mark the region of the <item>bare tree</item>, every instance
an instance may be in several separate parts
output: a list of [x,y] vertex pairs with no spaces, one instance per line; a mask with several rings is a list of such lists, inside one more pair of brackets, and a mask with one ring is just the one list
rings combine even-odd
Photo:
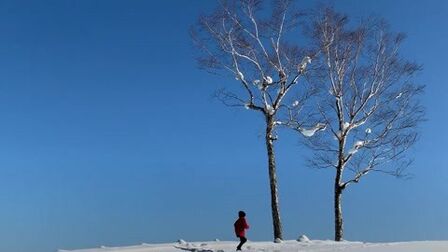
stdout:
[[[343,241],[342,194],[349,185],[360,182],[368,173],[377,172],[399,177],[407,176],[404,170],[412,161],[404,154],[417,140],[417,124],[423,120],[424,111],[417,98],[423,92],[423,87],[412,82],[414,76],[422,67],[404,59],[399,54],[399,47],[404,38],[403,34],[389,32],[385,22],[378,19],[371,19],[358,22],[350,22],[347,16],[340,14],[328,7],[317,12],[306,31],[311,38],[316,51],[321,52],[313,60],[313,70],[309,69],[310,80],[322,90],[314,101],[317,113],[312,115],[312,120],[321,122],[320,130],[326,126],[326,130],[311,138],[306,138],[305,142],[313,151],[313,156],[309,161],[311,166],[319,168],[331,168],[335,169],[334,191],[335,241]],[[288,125],[300,130],[300,125],[292,116]]]
[[[290,41],[298,39],[293,33],[300,15],[292,5],[292,1],[282,0],[272,1],[272,11],[263,10],[263,1],[255,0],[235,0],[231,1],[220,1],[217,9],[209,15],[201,16],[191,31],[192,37],[200,49],[201,55],[198,59],[199,64],[203,69],[215,73],[228,73],[239,83],[239,89],[220,89],[215,96],[227,106],[240,107],[260,113],[264,117],[265,127],[265,141],[268,157],[268,167],[270,187],[274,237],[282,239],[282,228],[280,216],[274,143],[277,139],[276,129],[279,124],[277,117],[279,113],[283,108],[285,97],[297,84],[300,76],[305,73],[306,68],[313,57]],[[305,99],[295,102],[295,106],[299,106]],[[301,97],[308,97],[308,91],[302,93]]]

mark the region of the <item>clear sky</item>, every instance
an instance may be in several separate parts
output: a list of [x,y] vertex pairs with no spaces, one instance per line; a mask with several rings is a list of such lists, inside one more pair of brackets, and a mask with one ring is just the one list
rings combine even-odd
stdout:
[[[44,1],[0,0],[0,251],[17,252],[47,252],[62,248],[68,249],[172,241],[182,238],[188,240],[234,239],[232,229],[237,210],[245,209],[252,228],[248,234],[251,240],[270,240],[272,236],[266,157],[262,136],[263,124],[260,116],[245,110],[230,109],[211,98],[213,91],[223,86],[235,84],[197,69],[188,29],[200,13],[212,9],[214,1],[184,1],[48,0]],[[417,80],[428,87],[422,100],[427,108],[427,121],[421,127],[422,137],[411,153],[416,159],[411,171],[416,177],[406,181],[373,174],[348,190],[343,197],[347,240],[381,241],[404,240],[448,240],[448,169],[447,134],[448,86],[446,82],[448,33],[448,1],[378,0],[374,1],[342,0],[334,3],[337,9],[354,16],[377,14],[389,20],[393,28],[409,34],[401,52],[425,66]],[[307,169],[302,161],[305,151],[298,143],[296,136],[281,131],[277,149],[281,210],[286,238],[293,239],[304,232],[312,239],[329,239],[333,238],[332,183],[333,171]],[[313,5],[311,0],[300,2],[307,8]]]

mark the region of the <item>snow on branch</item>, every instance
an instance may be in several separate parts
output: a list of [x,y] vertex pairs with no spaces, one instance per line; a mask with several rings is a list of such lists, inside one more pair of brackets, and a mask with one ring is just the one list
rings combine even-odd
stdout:
[[308,137],[312,137],[316,132],[325,130],[326,128],[326,124],[322,123],[317,123],[314,127],[310,128],[307,128],[299,127],[298,130],[303,136]]
[[[319,136],[318,140],[309,142],[310,148],[317,153],[316,158],[320,158],[335,165],[342,175],[346,167],[370,167],[368,171],[362,170],[351,180],[356,183],[363,174],[372,171],[380,171],[381,166],[392,173],[398,170],[397,166],[385,164],[388,162],[395,162],[401,158],[408,159],[406,152],[417,140],[417,125],[424,119],[424,110],[418,99],[424,87],[411,82],[415,75],[421,68],[416,64],[408,61],[399,54],[400,35],[389,31],[388,27],[382,20],[371,20],[355,24],[344,15],[336,12],[331,8],[324,8],[309,24],[309,29],[313,31],[310,37],[314,44],[319,46],[319,54],[313,56],[313,68],[307,69],[308,82],[320,84],[320,91],[315,100],[320,116],[315,121],[325,122],[329,130]],[[312,128],[304,131],[306,135],[314,135],[316,131]],[[370,165],[368,161],[374,157],[376,161]],[[298,64],[299,69],[307,64]],[[303,58],[301,63],[308,63]],[[323,144],[331,146],[327,148]]]
[[[215,11],[208,15],[204,15],[199,18],[198,22],[191,30],[191,34],[196,45],[200,48],[198,60],[200,67],[209,70],[226,72],[231,74],[243,87],[244,92],[231,91],[244,103],[238,105],[247,108],[260,107],[265,109],[256,109],[268,115],[276,115],[275,110],[280,107],[283,99],[298,82],[298,78],[302,75],[306,68],[311,62],[312,56],[307,56],[300,50],[295,41],[290,43],[291,37],[287,35],[297,23],[298,13],[292,1],[279,1],[276,5],[270,18],[262,18],[261,8],[262,2],[256,1],[223,1]],[[230,104],[226,98],[226,105]]]

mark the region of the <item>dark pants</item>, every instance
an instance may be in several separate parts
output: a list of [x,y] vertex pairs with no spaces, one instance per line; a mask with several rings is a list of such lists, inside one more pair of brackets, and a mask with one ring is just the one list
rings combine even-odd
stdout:
[[240,238],[240,242],[238,246],[237,245],[237,250],[241,250],[242,245],[246,242],[247,242],[247,239],[246,238],[242,236],[237,236]]

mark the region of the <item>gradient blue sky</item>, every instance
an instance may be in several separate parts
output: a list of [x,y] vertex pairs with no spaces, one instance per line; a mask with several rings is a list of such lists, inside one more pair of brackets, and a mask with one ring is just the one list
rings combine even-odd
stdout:
[[[233,239],[232,226],[237,210],[246,209],[251,227],[249,238],[253,240],[270,240],[272,236],[265,151],[262,138],[263,124],[259,115],[226,107],[211,98],[212,91],[229,83],[197,69],[188,30],[199,14],[212,8],[215,1],[180,1],[53,0],[42,1],[0,0],[0,187],[0,251],[17,252],[43,252],[105,245],[109,246],[172,241],[182,238],[188,240]],[[428,87],[423,98],[429,120],[423,124],[421,140],[411,153],[416,161],[411,170],[415,179],[405,181],[374,174],[348,190],[344,196],[346,239],[372,241],[448,239],[448,172],[447,131],[448,87],[447,83],[448,1],[434,1],[379,0],[373,1],[342,0],[334,2],[337,9],[355,16],[377,14],[389,20],[393,28],[408,34],[402,53],[424,65],[424,71],[417,79]],[[333,227],[332,204],[332,171],[308,169],[303,164],[304,150],[298,145],[296,136],[283,132],[278,145],[278,158],[281,208],[286,238],[293,239],[303,232],[313,239],[331,239]],[[312,7],[313,1],[302,1],[303,7]]]

